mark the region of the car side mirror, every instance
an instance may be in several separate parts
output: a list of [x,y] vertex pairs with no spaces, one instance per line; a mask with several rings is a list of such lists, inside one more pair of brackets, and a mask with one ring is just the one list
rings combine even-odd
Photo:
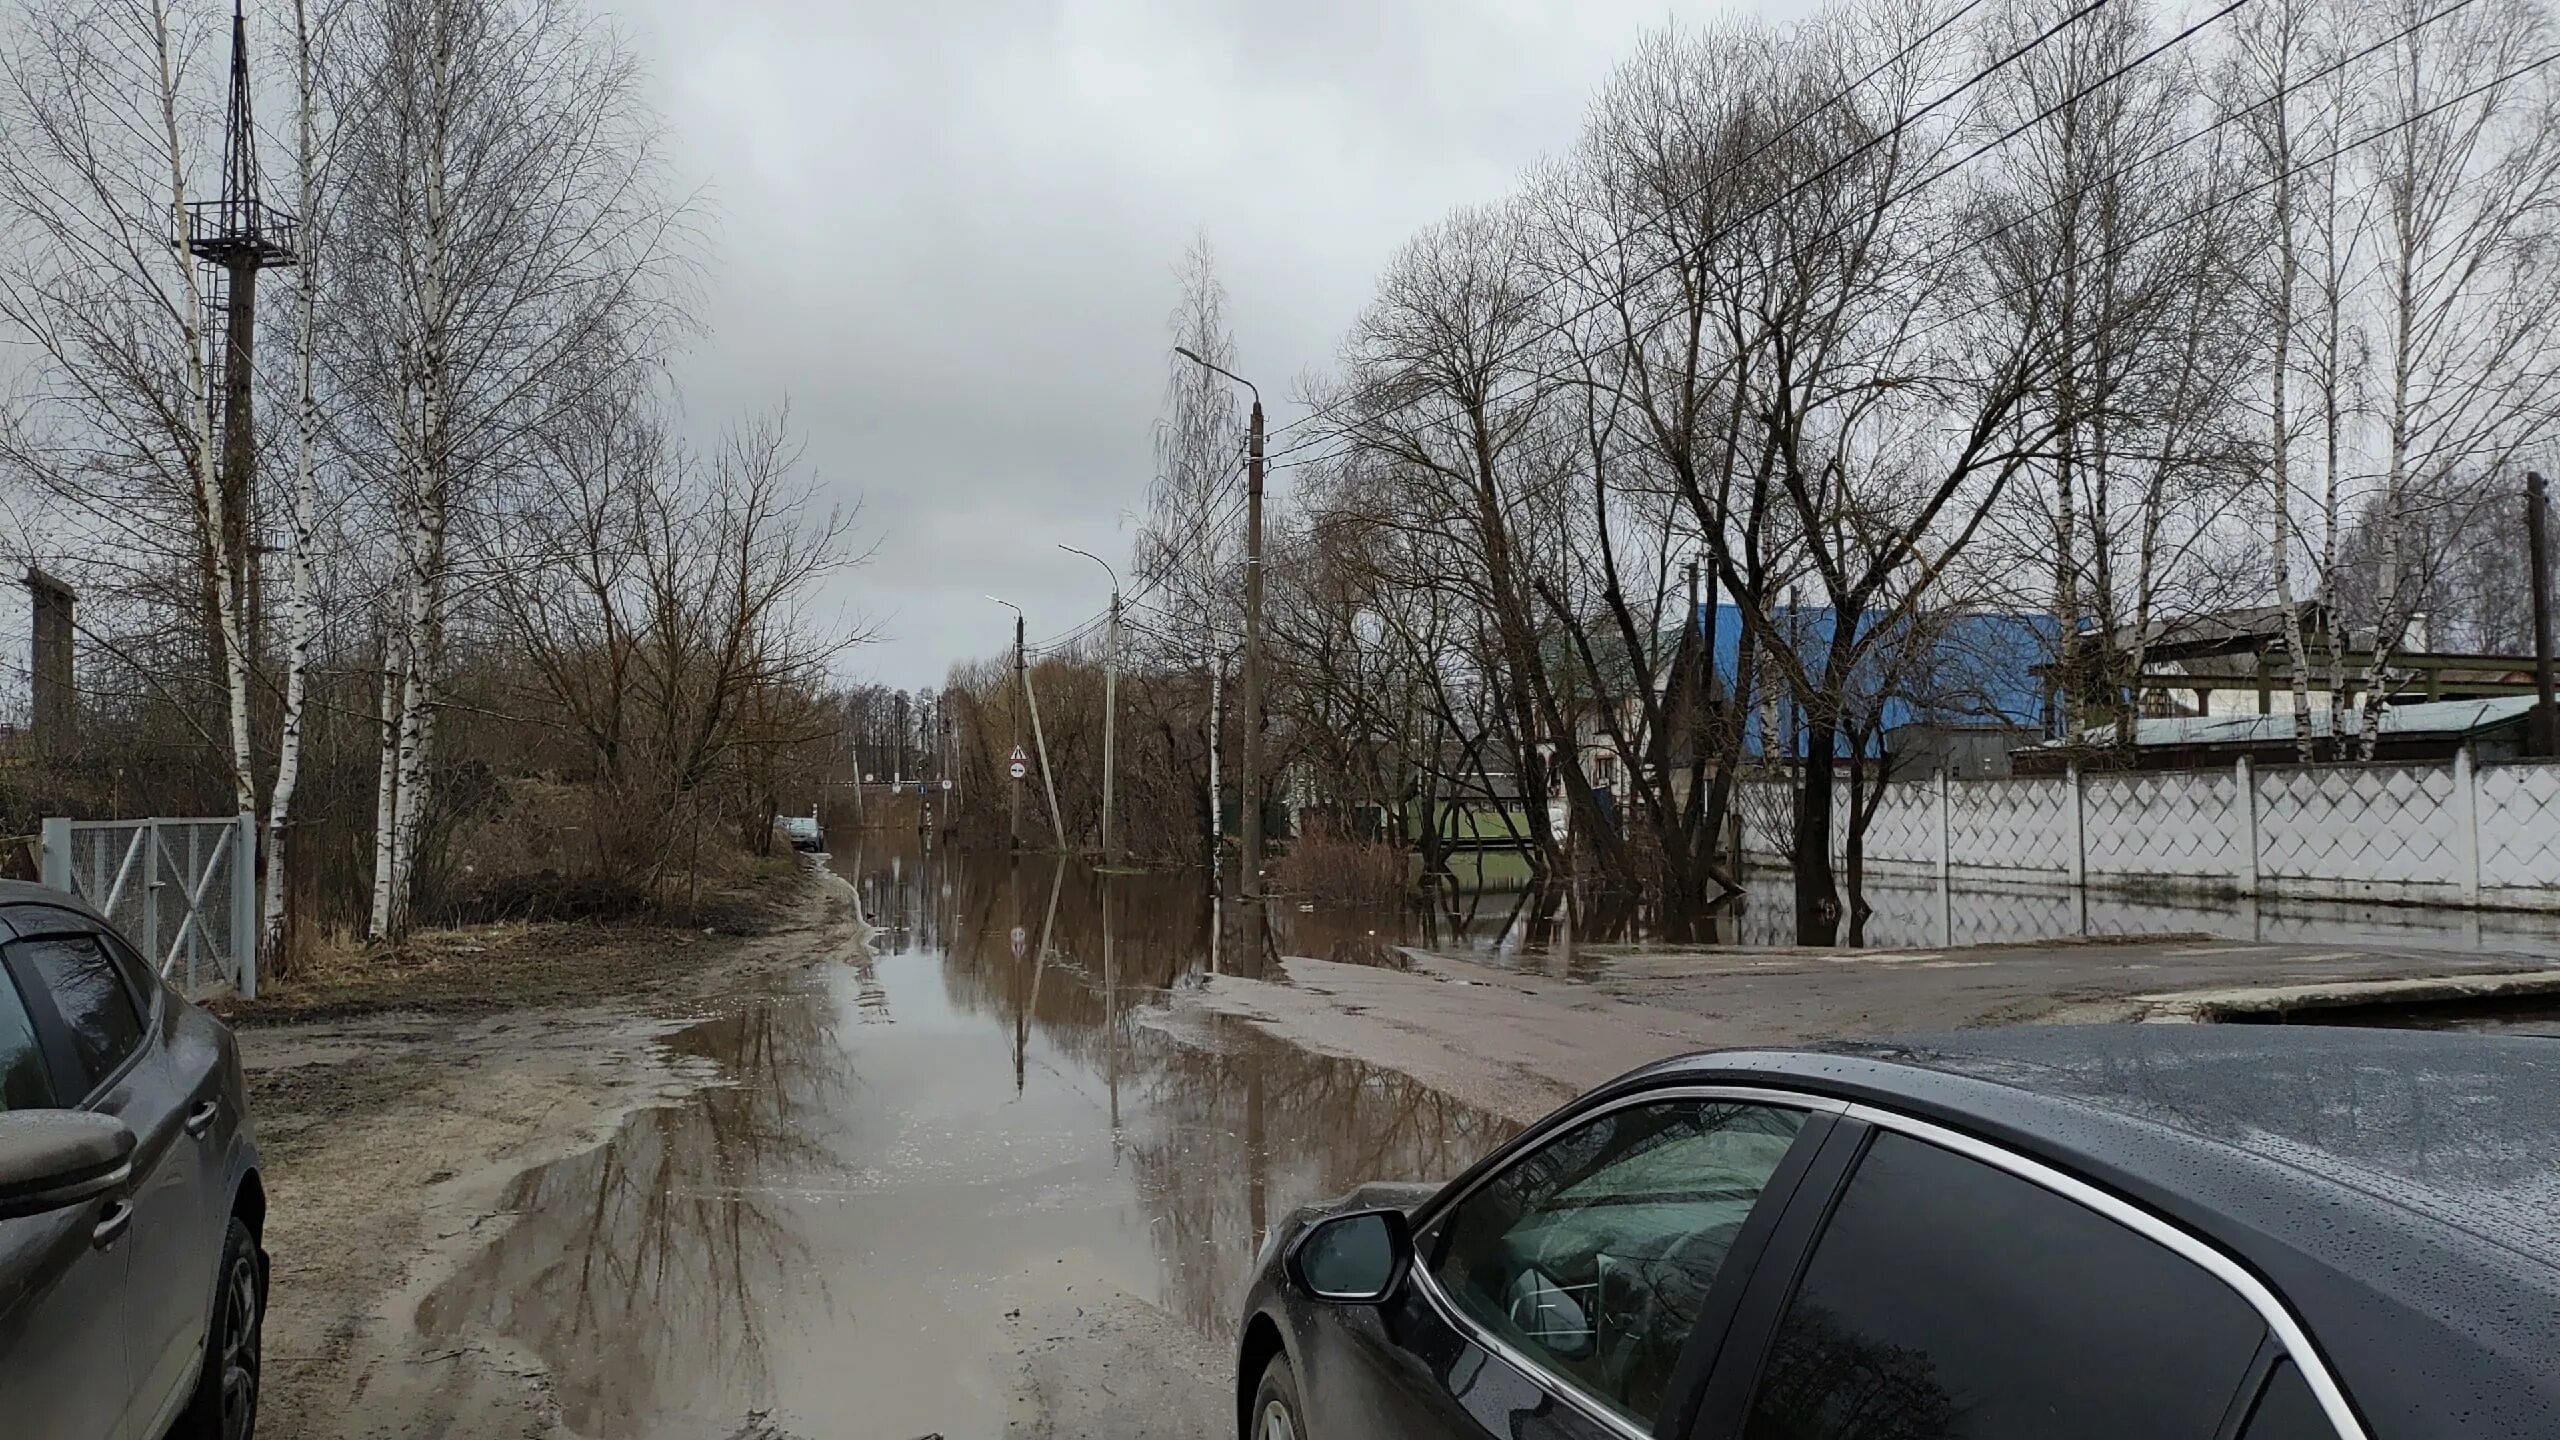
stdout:
[[115,1117],[75,1111],[41,1110],[0,1113],[0,1219],[28,1217],[65,1208],[117,1189],[127,1181],[136,1140],[131,1128]]
[[1397,1291],[1414,1254],[1408,1215],[1396,1209],[1379,1209],[1336,1215],[1316,1224],[1301,1235],[1284,1260],[1285,1275],[1304,1293],[1315,1300],[1339,1304],[1375,1304],[1387,1299]]

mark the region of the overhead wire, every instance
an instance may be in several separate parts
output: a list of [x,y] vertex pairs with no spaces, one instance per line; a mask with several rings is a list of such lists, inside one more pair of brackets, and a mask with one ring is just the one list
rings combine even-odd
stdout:
[[[2142,230],[2104,250],[2075,258],[1991,297],[1992,301],[2012,301],[2086,266],[2119,258],[2134,246],[2190,224],[2266,190],[2283,179],[2307,173],[2347,153],[2387,137],[2486,92],[2560,60],[2560,51],[2493,77],[2437,104]],[[2311,82],[2334,72],[2466,7],[2472,0],[2456,0],[2448,6],[2311,74],[2298,84],[2289,84],[2154,153],[2148,160],[2129,162],[2083,186],[2075,195],[2117,178],[2220,129]],[[2036,215],[2052,209],[2072,197],[2060,197],[2033,211],[2021,214],[1994,231],[1967,240],[1922,262],[1921,268],[1935,270],[1993,242]],[[1508,399],[1537,384],[1569,381],[1578,377],[1566,370],[1530,375],[1485,397],[1486,406]],[[1906,342],[1979,314],[1983,304],[1905,332]],[[1338,442],[1337,449],[1287,464],[1295,466],[1327,462],[1358,449],[1357,443],[1337,434],[1326,437]]]
[[[1709,194],[1719,183],[1740,173],[1804,125],[1828,113],[1872,81],[1926,46],[1977,8],[1984,0],[1967,0],[1935,24],[1814,107],[1795,116],[1749,152],[1726,163],[1716,173],[1651,214],[1643,214],[1614,236],[1601,253],[1623,249],[1644,228],[1672,218],[1677,212]],[[2109,1],[2091,0],[2036,39],[1977,74],[1835,163],[1846,164],[1874,145],[1895,137],[1904,125],[1921,118],[1941,104],[1957,96],[2071,24]],[[1326,405],[1266,433],[1270,439],[1310,422],[1336,408]],[[1560,278],[1529,291],[1532,298],[1561,282]]]

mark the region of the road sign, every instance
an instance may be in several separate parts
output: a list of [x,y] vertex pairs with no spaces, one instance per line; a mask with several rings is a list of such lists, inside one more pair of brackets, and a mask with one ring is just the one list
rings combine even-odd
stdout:
[[954,781],[949,778],[945,778],[940,781],[940,788],[946,792],[954,789]]
[[1024,760],[1018,758],[1011,761],[1008,768],[1012,779],[1021,780],[1027,777],[1028,767]]
[[1017,743],[1010,752],[1010,760],[1016,763],[1027,763],[1029,756],[1027,751]]
[[1013,956],[1017,959],[1024,958],[1028,951],[1028,935],[1025,929],[1017,926],[1010,931],[1010,945]]

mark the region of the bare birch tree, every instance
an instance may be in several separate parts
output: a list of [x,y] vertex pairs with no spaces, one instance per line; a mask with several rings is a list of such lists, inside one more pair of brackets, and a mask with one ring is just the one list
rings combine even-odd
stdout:
[[398,723],[386,757],[389,803],[378,817],[373,934],[401,931],[435,774],[432,760],[455,552],[489,484],[537,455],[531,440],[554,421],[562,392],[550,382],[574,364],[649,365],[676,329],[692,211],[664,191],[656,125],[640,99],[635,66],[617,38],[562,0],[364,0],[350,7],[338,79],[346,180],[327,235],[340,325],[333,340],[346,397],[343,433],[398,517]]

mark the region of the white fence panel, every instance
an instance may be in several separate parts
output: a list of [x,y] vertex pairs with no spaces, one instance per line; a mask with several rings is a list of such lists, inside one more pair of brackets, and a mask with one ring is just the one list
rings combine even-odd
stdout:
[[42,879],[47,886],[79,897],[110,920],[160,971],[192,996],[223,983],[254,999],[257,984],[258,902],[255,880],[256,817],[246,815],[216,819],[176,818],[100,821],[45,818],[42,831]]
[[[1865,839],[1870,874],[1931,873],[2041,881],[2082,878],[2090,885],[2201,887],[2243,894],[2560,911],[2560,763],[2505,764],[2476,769],[2465,756],[2451,765],[2336,766],[2110,774],[2071,778],[1898,781],[1888,787]],[[1737,797],[1746,857],[1784,864],[1793,793],[1784,781],[1746,781]],[[1834,859],[1845,850],[1848,815],[1845,792],[1835,808]]]
[[1947,830],[1950,868],[1961,871],[1993,871],[2029,874],[2048,879],[2068,877],[2073,863],[2069,781],[2056,778],[1949,781]]
[[2479,883],[2483,899],[2491,903],[2535,906],[2560,905],[2548,898],[2553,887],[2560,884],[2560,764],[2488,765],[2476,770]]
[[[2458,898],[2470,877],[2454,771],[2447,766],[2385,766],[2269,769],[2258,776],[2259,871],[2263,882],[2290,893],[2372,894],[2379,887],[2402,892],[2392,898]],[[2440,896],[2424,897],[2423,890],[2443,891]]]
[[2092,877],[2187,879],[2238,883],[2248,872],[2244,832],[2235,808],[2239,793],[2234,771],[2166,771],[2089,777],[2083,789],[2088,874]]

